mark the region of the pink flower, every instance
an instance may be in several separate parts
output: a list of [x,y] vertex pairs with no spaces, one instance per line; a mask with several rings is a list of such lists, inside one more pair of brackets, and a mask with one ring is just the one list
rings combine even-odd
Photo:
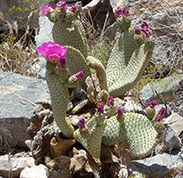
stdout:
[[79,72],[75,74],[70,77],[71,82],[77,84],[82,77],[83,75],[83,71],[82,70],[80,71]]
[[106,105],[110,107],[113,107],[114,105],[114,101],[113,97],[110,96],[107,100],[107,101]]
[[104,112],[104,105],[102,103],[98,103],[97,107],[97,111],[98,113],[103,114]]
[[153,119],[156,121],[161,121],[164,114],[166,110],[163,106],[158,112],[155,118]]
[[141,30],[144,31],[145,35],[146,33],[145,38],[147,38],[151,36],[151,33],[149,29],[145,28]]
[[88,129],[88,128],[85,124],[85,119],[83,118],[78,121],[78,126],[80,130],[80,131],[84,131]]
[[123,10],[121,9],[117,9],[115,12],[116,16],[119,17],[127,17],[129,15],[129,11],[128,10],[124,8]]
[[126,17],[129,15],[129,11],[128,10],[124,8],[122,11],[123,11],[123,16]]
[[66,12],[67,8],[68,8],[66,4],[67,3],[63,1],[59,1],[56,5],[58,7],[59,7],[61,12]]
[[77,6],[71,6],[73,7],[69,8],[69,12],[70,11],[73,13],[75,13],[77,8],[75,7]]
[[82,69],[81,71],[75,74],[76,80],[78,81],[82,78],[83,74],[83,73]]
[[117,109],[117,117],[121,118],[123,115],[123,111],[119,106]]
[[44,6],[43,6],[39,14],[40,17],[44,16],[48,16],[50,13],[54,11],[54,10],[49,4]]
[[151,100],[150,98],[149,103],[150,108],[154,108],[155,105],[157,105],[157,102],[152,99]]
[[51,41],[47,42],[44,42],[41,46],[40,45],[37,49],[38,52],[40,57],[44,57],[48,62],[54,63],[58,63],[61,59],[65,58],[66,52],[67,54],[67,49],[64,49],[64,46],[62,46],[53,42],[49,42]]
[[115,12],[115,13],[117,16],[121,16],[122,14],[122,9],[117,9]]
[[147,22],[143,21],[141,25],[142,29],[147,28],[145,29],[149,29],[149,24],[148,26]]
[[134,28],[134,30],[136,35],[140,35],[141,32],[140,28]]

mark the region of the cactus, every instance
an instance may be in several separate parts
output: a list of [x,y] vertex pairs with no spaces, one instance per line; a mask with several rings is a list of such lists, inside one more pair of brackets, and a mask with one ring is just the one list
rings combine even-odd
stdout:
[[163,133],[163,125],[160,121],[164,110],[160,111],[153,121],[153,116],[147,117],[143,115],[135,113],[125,113],[119,108],[117,108],[117,114],[114,105],[114,99],[109,97],[105,106],[101,103],[98,103],[97,110],[93,117],[85,124],[84,119],[80,120],[78,124],[79,128],[75,130],[66,117],[67,105],[69,98],[68,88],[74,87],[78,84],[84,89],[86,89],[85,81],[86,77],[90,75],[90,67],[96,69],[97,75],[101,84],[102,91],[108,91],[111,96],[118,96],[124,93],[133,87],[139,79],[147,63],[151,57],[154,46],[154,40],[151,35],[148,25],[145,23],[142,24],[142,30],[130,28],[131,22],[127,9],[117,11],[117,22],[122,33],[119,39],[116,43],[108,62],[106,70],[100,61],[92,57],[87,56],[87,45],[83,27],[79,21],[75,19],[81,8],[79,3],[69,9],[63,1],[57,3],[57,8],[54,10],[49,6],[44,7],[40,14],[45,15],[54,23],[53,31],[53,38],[56,43],[50,42],[43,43],[37,50],[41,56],[47,60],[46,71],[46,78],[51,97],[53,113],[57,124],[65,136],[72,138],[73,137],[86,148],[97,162],[99,162],[101,148],[101,144],[110,145],[127,142],[130,148],[130,152],[133,157],[144,157],[150,153],[157,144]]
[[[85,60],[81,60],[87,63],[82,70],[85,70],[83,80],[85,80],[86,76],[90,75],[89,67],[95,69],[100,82],[101,88],[107,90],[111,96],[116,97],[121,95],[133,88],[141,77],[142,73],[151,57],[154,47],[154,40],[151,34],[150,28],[146,22],[143,22],[141,26],[143,29],[137,28],[131,28],[131,18],[127,9],[119,9],[115,11],[116,16],[116,20],[118,25],[121,32],[120,38],[117,41],[113,49],[107,65],[106,70],[99,60],[92,57],[88,56],[87,51],[87,42],[86,37],[83,26],[80,21],[76,18],[81,10],[81,4],[76,3],[76,5],[69,8],[67,6],[63,1],[57,3],[57,7],[54,11],[49,7],[47,15],[50,20],[54,22],[52,33],[54,42],[66,46],[71,46],[77,50],[68,49],[69,53],[74,56],[78,56],[77,52],[80,52],[83,56]],[[73,63],[68,67],[70,74],[75,73],[74,68],[76,68]],[[86,86],[82,80],[82,83],[81,87],[86,89]],[[74,59],[78,61],[78,57]]]

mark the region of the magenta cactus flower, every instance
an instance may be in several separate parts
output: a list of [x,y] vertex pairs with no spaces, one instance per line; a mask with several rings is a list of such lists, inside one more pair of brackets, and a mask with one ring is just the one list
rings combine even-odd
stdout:
[[78,121],[78,126],[80,130],[80,131],[84,131],[88,129],[88,128],[85,124],[85,119],[83,118]]
[[44,57],[48,62],[54,63],[58,63],[61,59],[65,58],[66,52],[67,54],[67,49],[64,49],[64,46],[62,46],[56,43],[48,41],[49,42],[44,42],[42,45],[37,48],[37,50],[39,54],[40,57]]
[[119,18],[122,14],[122,9],[117,9],[115,12],[115,13]]
[[66,68],[66,59],[64,58],[59,61],[60,63],[60,70],[65,70]]
[[63,1],[59,1],[56,5],[58,7],[59,7],[61,12],[66,12],[67,8],[68,8],[66,4],[67,3]]
[[69,11],[73,13],[75,13],[77,8],[76,6],[71,6],[73,7],[69,8]]
[[50,13],[54,11],[54,10],[49,4],[44,6],[43,6],[39,14],[40,17],[44,16],[48,16]]
[[70,79],[72,82],[77,84],[82,77],[83,75],[83,71],[82,70],[77,73],[71,76]]
[[114,101],[113,97],[110,96],[107,100],[107,101],[106,105],[110,107],[113,107],[114,105]]
[[151,35],[151,33],[149,29],[144,28],[144,29],[141,30],[144,31],[145,35],[145,38],[149,38]]
[[129,15],[129,11],[128,10],[124,8],[123,10],[121,9],[117,9],[115,12],[116,16],[119,17],[127,17]]
[[160,121],[161,121],[164,114],[166,110],[163,106],[158,112],[155,118],[154,119],[154,120],[159,122]]
[[103,114],[104,112],[104,105],[102,103],[98,103],[97,107],[97,111],[98,113]]
[[120,118],[123,116],[123,111],[119,106],[117,109],[117,117]]
[[136,35],[140,35],[141,33],[141,29],[137,27],[138,28],[134,28],[135,33]]
[[124,8],[122,11],[123,13],[121,14],[125,17],[127,17],[129,15],[129,11],[128,10]]
[[143,21],[141,25],[142,29],[149,29],[149,24],[148,26],[147,22]]
[[149,106],[150,108],[154,108],[155,106],[156,104],[157,106],[157,102],[152,99],[150,99],[149,102]]
[[83,75],[83,71],[82,70],[77,73],[75,75],[77,79],[78,82],[82,77]]

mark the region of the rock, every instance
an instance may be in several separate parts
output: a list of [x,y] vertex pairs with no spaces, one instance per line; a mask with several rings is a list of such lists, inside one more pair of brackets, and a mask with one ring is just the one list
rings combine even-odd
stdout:
[[2,143],[0,149],[0,153],[7,153],[10,148],[21,147],[26,147],[25,140],[29,139],[28,134],[25,132],[30,123],[30,121],[34,111],[34,107],[36,106],[35,102],[44,99],[49,99],[50,97],[48,93],[48,89],[45,81],[37,79],[38,78],[24,76],[17,74],[9,72],[0,72],[0,109],[1,107],[0,114],[0,143]]
[[82,13],[84,13],[85,15],[89,12],[87,11],[91,12],[97,10],[97,9],[102,3],[102,1],[100,0],[92,0],[91,2],[86,5],[82,8]]
[[53,161],[55,165],[55,167],[52,167],[54,168],[48,170],[47,173],[49,175],[48,178],[71,178],[73,177],[70,171],[70,158],[66,156],[58,156],[60,157],[56,157]]
[[111,40],[109,41],[113,41],[115,39],[117,30],[117,23],[116,22],[106,28],[105,33],[104,31],[104,36],[105,36]]
[[163,95],[163,100],[166,101],[173,101],[175,98],[174,92],[176,92],[180,90],[182,86],[183,78],[183,74],[175,76],[170,76],[160,80],[159,82],[150,84],[151,83],[149,83],[144,87],[140,90],[139,97],[139,98],[142,103],[142,104],[147,105],[149,100],[152,98],[156,98],[157,96],[156,91],[159,95]]
[[74,147],[72,151],[72,153],[73,157],[69,160],[71,160],[70,169],[71,173],[72,172],[73,177],[86,177],[90,178],[95,177],[103,177],[101,176],[100,175],[100,169],[98,165],[97,165],[93,159],[90,154],[88,154],[86,150],[81,149],[77,149]]
[[124,97],[124,98],[123,100],[119,98],[114,98],[115,102],[114,100],[114,107],[121,107],[121,110],[122,108],[124,112],[132,112],[140,110],[142,110],[142,106],[134,101],[131,97]]
[[90,102],[88,101],[90,100],[86,99],[80,102],[72,109],[72,113],[75,114],[82,110],[84,106],[85,106]]
[[[24,6],[23,11],[25,7],[27,8],[29,7],[30,9],[30,4],[26,3],[23,3],[23,1],[6,0],[4,0],[2,1],[1,2],[0,11],[2,14],[3,15],[3,19],[0,20],[0,31],[6,31],[7,29],[7,24],[5,23],[9,22],[12,26],[12,27],[14,31],[16,27],[14,27],[12,22],[15,21],[16,21],[15,14],[16,13],[9,12],[9,9],[13,7],[13,6],[18,7],[22,8],[24,4]],[[24,14],[23,13],[21,17],[23,18],[23,22],[22,22],[23,24],[27,24],[28,19],[28,15],[30,15],[30,12],[28,12]],[[31,26],[33,27],[37,27],[37,22],[36,24],[37,20],[36,22],[37,17],[34,16],[34,20],[32,20],[32,22]],[[18,26],[19,30],[20,29],[26,28],[22,26],[23,25],[19,23]]]
[[60,133],[60,129],[58,127],[55,122],[52,122],[52,123],[45,126],[41,128],[34,137],[33,139],[32,146],[32,154],[36,161],[37,159],[39,163],[39,159],[44,158],[46,154],[50,153],[50,142],[52,138],[56,135]]
[[86,151],[84,150],[78,150],[75,148],[73,148],[73,152],[74,154],[72,158],[71,159],[71,163],[70,168],[73,173],[80,171],[82,168],[83,170],[83,168],[87,161],[88,160]]
[[163,136],[160,142],[156,147],[155,150],[155,154],[159,154],[165,152],[172,153],[174,151],[179,151],[181,147],[181,139],[176,135],[174,131],[170,126],[166,125],[165,124],[165,128]]
[[77,142],[73,139],[60,139],[62,138],[58,135],[56,136],[55,136],[51,139],[50,144],[50,150],[51,154],[53,157],[57,157],[63,155],[65,155],[70,151],[71,147]]
[[7,154],[3,156],[0,156],[0,176],[3,176],[3,178],[9,178],[10,173],[12,176],[10,177],[14,178],[19,177],[21,171],[26,167],[30,167],[35,166],[34,160],[35,161],[32,157],[25,157],[15,158],[10,155],[7,155]]
[[134,171],[139,173],[143,175],[148,178],[149,177],[164,178],[162,177],[168,176],[173,166],[173,169],[178,168],[179,168],[178,164],[182,164],[182,156],[176,155],[172,155],[165,153],[161,154],[163,155],[157,155],[153,157],[144,159],[142,160],[134,161],[127,165],[129,175],[133,173]]
[[[49,21],[49,19],[45,16],[43,17],[39,17],[39,35],[36,35],[35,39],[36,43],[36,47],[39,47],[43,42],[48,41],[53,41],[52,35],[51,31],[52,32],[53,23]],[[46,61],[45,58],[41,57],[39,57],[40,62],[40,66],[42,70],[46,65]]]
[[[37,78],[40,79],[46,80],[45,73],[46,75],[46,67],[42,68],[38,73],[38,74]],[[44,65],[43,64],[43,66],[44,66]]]
[[171,126],[171,127],[174,131],[177,136],[180,136],[183,131],[182,124],[183,126],[183,117],[182,117],[178,114],[177,113],[173,113],[173,114],[169,116],[169,117],[164,120],[164,124],[167,124]]
[[20,174],[20,178],[48,178],[46,174],[46,173],[48,169],[45,165],[41,164],[37,166],[27,167],[22,170]]

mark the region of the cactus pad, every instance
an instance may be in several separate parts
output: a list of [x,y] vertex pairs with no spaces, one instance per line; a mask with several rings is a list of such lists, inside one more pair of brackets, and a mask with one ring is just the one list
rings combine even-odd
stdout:
[[86,90],[86,86],[85,81],[87,77],[91,75],[90,70],[84,57],[80,51],[70,46],[65,46],[68,50],[67,54],[66,55],[66,63],[67,67],[69,70],[69,75],[72,75],[82,70],[83,72],[83,76],[79,82],[79,84],[82,88]]
[[85,35],[83,27],[80,21],[76,20],[72,22],[74,23],[69,23],[62,21],[57,21],[53,26],[52,33],[54,42],[64,46],[67,45],[71,46],[77,49],[82,53],[85,58],[87,57],[87,44]]
[[133,157],[144,157],[151,153],[154,148],[162,135],[163,128],[163,124],[159,123],[157,127],[157,128],[161,128],[159,130],[154,127],[153,123],[145,116],[140,114],[132,113],[125,113],[124,116],[124,123],[121,124],[118,120],[117,117],[114,116],[109,119],[108,118],[107,124],[102,141],[104,144],[108,145],[112,145],[118,143],[122,143],[126,142],[129,144],[130,148],[130,152]]

